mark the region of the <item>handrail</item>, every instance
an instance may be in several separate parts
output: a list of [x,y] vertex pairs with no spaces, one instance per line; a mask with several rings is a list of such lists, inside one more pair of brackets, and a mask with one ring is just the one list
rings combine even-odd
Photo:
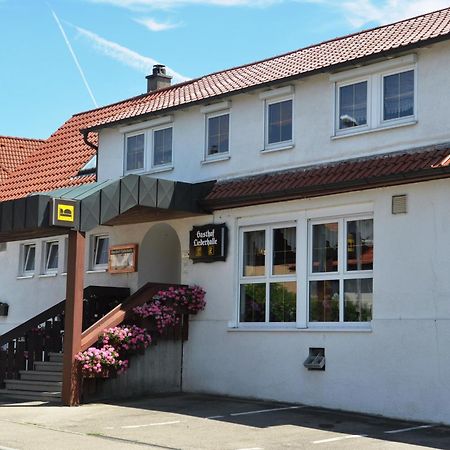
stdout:
[[[0,336],[0,347],[9,342],[10,340],[19,338],[25,335],[26,332],[61,314],[64,312],[65,300],[62,301],[54,305],[23,323],[8,331]],[[94,296],[107,297],[113,295],[121,297],[126,297],[129,293],[129,288],[118,288],[107,286],[98,286],[92,285],[84,288],[84,298],[88,298]]]
[[95,343],[100,335],[105,329],[116,326],[122,323],[131,312],[134,307],[142,305],[149,300],[161,290],[171,287],[181,286],[178,285],[163,283],[154,283],[148,282],[133,294],[118,305],[94,324],[83,332],[81,338],[81,351],[84,351]]
[[64,310],[65,300],[63,300],[25,322],[12,329],[5,333],[0,336],[0,347],[4,345],[13,339],[16,339],[23,336],[26,332],[33,328],[34,328],[50,319],[63,313]]

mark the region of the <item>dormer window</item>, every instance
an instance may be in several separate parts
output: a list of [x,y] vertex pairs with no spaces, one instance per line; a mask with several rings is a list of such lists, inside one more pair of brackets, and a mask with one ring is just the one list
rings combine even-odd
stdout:
[[383,79],[383,121],[398,119],[415,115],[414,114],[414,70],[409,70],[407,71],[384,76]]
[[361,81],[363,82],[354,83],[342,86],[339,87],[339,129],[344,129],[352,127],[358,127],[367,125],[367,93],[368,81]]

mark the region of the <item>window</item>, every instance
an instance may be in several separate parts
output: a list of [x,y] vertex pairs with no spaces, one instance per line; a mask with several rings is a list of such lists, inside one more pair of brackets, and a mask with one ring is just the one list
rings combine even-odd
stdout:
[[21,275],[33,275],[35,271],[35,267],[36,245],[34,244],[24,244],[22,247],[22,254]]
[[156,130],[155,130],[153,134],[153,162],[152,164],[154,167],[164,165],[168,165],[172,163],[172,127]]
[[414,70],[410,70],[404,72],[383,76],[383,120],[393,120],[414,115]]
[[126,162],[125,166],[126,172],[130,172],[143,170],[145,167],[145,137],[144,133],[128,136],[126,138]]
[[293,99],[286,99],[279,101],[266,101],[266,147],[268,148],[280,146],[278,145],[292,142],[293,130]]
[[345,72],[338,73],[330,76],[330,80],[335,83],[335,119],[334,132],[336,136],[346,135],[396,126],[412,124],[416,123],[416,55],[407,55],[396,59],[362,67]]
[[367,92],[368,82],[366,81],[356,83],[342,86],[339,87],[339,129],[344,129],[352,127],[359,127],[367,124]]
[[285,226],[267,227],[259,229],[245,230],[241,233],[241,239],[242,253],[240,275],[240,307],[239,322],[296,322],[297,293],[296,270],[296,229],[294,225]]
[[372,318],[372,308],[373,292],[372,288],[373,270],[373,218],[363,218],[341,219],[310,223],[309,288],[309,322],[369,322]]
[[108,265],[109,253],[109,237],[106,235],[98,235],[92,237],[92,259],[91,268],[94,270],[102,270],[107,269]]
[[229,120],[230,116],[229,113],[223,114],[221,114],[207,117],[207,156],[217,155],[227,153],[229,152]]
[[56,273],[58,269],[58,261],[59,245],[57,241],[50,242],[44,242],[44,273]]

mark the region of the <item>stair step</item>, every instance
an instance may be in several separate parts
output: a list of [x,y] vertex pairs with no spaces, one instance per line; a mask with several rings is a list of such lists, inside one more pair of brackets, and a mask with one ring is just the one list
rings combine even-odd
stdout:
[[62,381],[62,372],[42,371],[34,371],[30,370],[28,371],[22,370],[18,373],[20,373],[20,379],[26,381]]
[[62,363],[63,361],[63,353],[49,352],[49,356],[50,362],[57,362]]
[[34,368],[36,371],[57,372],[62,372],[63,368],[63,363],[61,362],[52,362],[43,361],[39,362],[34,362]]
[[31,391],[42,392],[61,392],[62,386],[62,382],[56,381],[39,381],[17,380],[5,380],[6,389],[11,390]]
[[42,401],[47,402],[51,401],[54,402],[61,402],[61,392],[48,392],[30,391],[12,390],[4,389],[0,389],[0,401],[4,402],[10,400],[38,401]]

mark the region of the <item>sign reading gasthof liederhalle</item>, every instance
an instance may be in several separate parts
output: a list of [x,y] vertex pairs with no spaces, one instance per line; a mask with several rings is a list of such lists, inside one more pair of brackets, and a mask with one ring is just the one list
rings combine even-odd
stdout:
[[76,224],[77,202],[70,200],[58,199],[54,198],[52,203],[51,220],[51,225],[56,226],[63,227],[74,228]]
[[189,257],[195,262],[207,262],[226,261],[228,242],[228,230],[225,224],[209,224],[202,226],[194,226],[190,233],[190,248]]

